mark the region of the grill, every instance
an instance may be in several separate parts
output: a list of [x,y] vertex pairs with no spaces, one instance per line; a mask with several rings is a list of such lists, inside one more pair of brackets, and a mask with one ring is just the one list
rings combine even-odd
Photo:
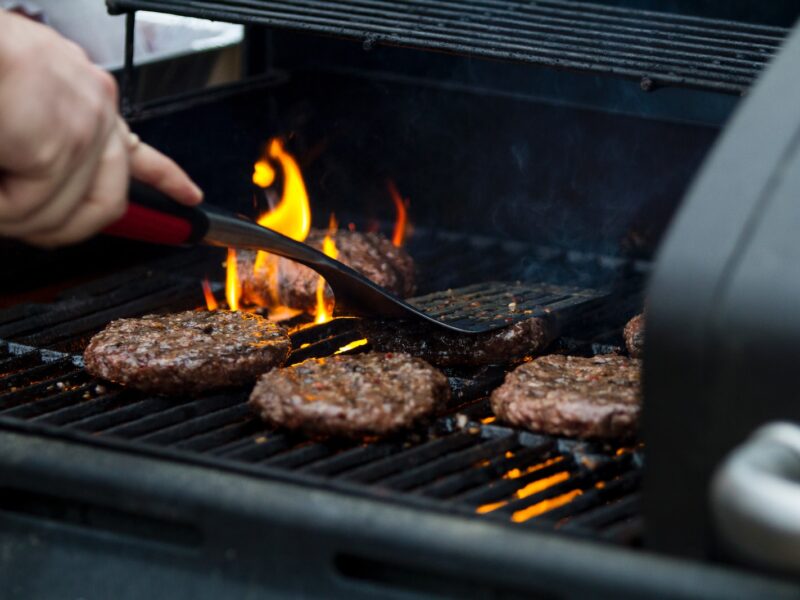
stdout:
[[[532,434],[496,424],[485,395],[503,379],[504,366],[449,370],[448,374],[455,398],[452,405],[429,425],[386,440],[367,442],[313,441],[296,434],[269,430],[246,404],[247,391],[216,394],[196,399],[151,397],[94,380],[82,370],[79,351],[94,332],[115,318],[196,307],[203,303],[198,282],[202,273],[212,272],[222,258],[214,253],[200,259],[196,253],[181,254],[71,290],[51,305],[21,305],[0,313],[0,339],[4,339],[0,361],[0,425],[137,452],[398,503],[516,525],[552,528],[626,544],[638,543],[641,533],[637,494],[643,458],[635,448],[614,447]],[[534,284],[481,284],[424,295],[411,302],[456,323],[461,319],[495,319],[499,310],[514,319],[508,302],[516,302],[515,311],[526,317],[543,313],[556,318],[565,332],[580,331],[584,339],[564,337],[561,348],[584,353],[613,350],[618,341],[620,321],[636,310],[645,266],[593,257],[620,280],[613,290]],[[565,268],[570,258],[553,250],[480,243],[463,236],[451,236],[450,243],[461,248],[461,262],[474,265],[472,274],[435,259],[421,264],[440,264],[422,275],[422,289],[448,281],[446,272],[459,273],[450,283],[505,264],[507,279],[512,281],[521,256],[542,255]],[[350,318],[341,318],[320,326],[302,328],[293,334],[291,364],[315,356],[327,356],[359,337]],[[419,257],[446,252],[443,235],[419,233],[410,251]]]
[[562,0],[541,0],[534,2],[503,0],[472,0],[465,2],[415,0],[411,2],[350,0],[327,2],[308,0],[293,3],[244,0],[170,2],[161,0],[114,0],[108,3],[115,11],[156,10],[250,24],[264,25],[304,32],[328,34],[362,40],[366,50],[377,44],[395,45],[615,75],[639,80],[643,89],[650,90],[658,86],[681,86],[741,94],[751,85],[764,65],[772,58],[789,30],[783,28]]
[[[798,9],[790,5],[671,1],[662,12],[643,0],[576,2],[565,0],[299,0],[107,0],[111,9],[128,15],[123,111],[134,131],[187,169],[213,204],[252,216],[286,189],[287,168],[275,161],[276,181],[266,192],[250,181],[266,140],[279,138],[301,168],[317,228],[334,212],[341,227],[389,232],[395,213],[391,188],[410,198],[408,249],[418,268],[418,296],[410,302],[451,322],[497,320],[508,323],[537,314],[557,323],[559,336],[547,352],[587,356],[623,351],[622,326],[648,302],[643,415],[637,442],[600,443],[552,436],[507,426],[493,417],[488,399],[513,364],[447,368],[453,399],[427,421],[382,439],[313,438],[266,426],[248,405],[246,388],[165,399],[95,380],[83,370],[81,355],[91,336],[114,319],[202,307],[204,277],[220,299],[225,278],[221,249],[174,250],[102,238],[52,254],[10,244],[0,277],[23,295],[0,302],[0,572],[7,568],[11,595],[40,598],[57,589],[68,595],[207,597],[278,595],[361,598],[379,595],[516,598],[653,597],[797,597],[796,582],[741,564],[715,535],[707,494],[712,474],[730,450],[765,420],[797,417],[792,374],[800,332],[785,307],[796,306],[796,235],[797,159],[800,37],[787,34]],[[137,76],[133,63],[135,11],[147,9],[244,23],[243,81],[135,105]],[[293,362],[363,350],[360,322],[344,315],[320,326],[301,316],[292,320]]]

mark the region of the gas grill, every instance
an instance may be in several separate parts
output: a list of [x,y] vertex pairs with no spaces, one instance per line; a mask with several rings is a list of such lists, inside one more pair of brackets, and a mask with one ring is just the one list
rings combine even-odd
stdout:
[[[497,0],[431,1],[108,0],[110,11],[129,14],[123,107],[134,131],[184,165],[214,203],[253,216],[250,170],[266,139],[282,136],[302,166],[318,226],[331,213],[353,229],[390,231],[392,211],[385,184],[392,179],[409,198],[414,229],[406,247],[419,268],[417,306],[446,318],[503,319],[544,315],[558,323],[560,335],[549,351],[587,356],[624,351],[621,330],[626,321],[648,304],[644,426],[637,442],[603,443],[556,437],[510,427],[494,419],[487,397],[513,365],[445,368],[454,398],[427,422],[387,438],[353,441],[308,437],[267,426],[247,404],[249,388],[166,399],[93,379],[83,369],[82,352],[92,335],[114,319],[204,307],[203,278],[222,297],[225,251],[150,247],[103,238],[53,254],[3,242],[8,260],[0,275],[14,287],[0,307],[0,528],[5,536],[0,566],[10,597],[75,596],[95,597],[287,595],[367,597],[799,597],[793,579],[738,564],[716,543],[708,515],[707,483],[716,464],[758,424],[773,417],[800,417],[787,403],[764,403],[760,413],[745,399],[728,431],[716,422],[736,376],[726,371],[726,385],[713,390],[700,379],[703,321],[715,306],[705,289],[737,269],[737,249],[721,248],[707,281],[696,277],[680,251],[701,257],[716,225],[737,240],[776,184],[768,165],[782,164],[775,152],[747,158],[758,176],[751,187],[703,189],[738,167],[712,168],[726,149],[724,138],[708,163],[703,161],[744,93],[772,116],[759,138],[794,139],[789,107],[800,86],[779,81],[800,54],[797,35],[781,50],[795,12],[777,3],[763,16],[750,7],[674,5],[672,13],[638,3]],[[137,10],[152,10],[248,24],[244,61],[248,77],[237,83],[137,105],[131,36]],[[291,362],[364,350],[356,319],[346,316],[293,330]],[[704,311],[687,318],[683,299],[694,298]],[[687,390],[675,367],[680,361],[695,380]],[[696,216],[697,232],[686,226],[686,210],[717,214]],[[722,136],[740,135],[742,116]],[[769,76],[753,83],[778,56]]]

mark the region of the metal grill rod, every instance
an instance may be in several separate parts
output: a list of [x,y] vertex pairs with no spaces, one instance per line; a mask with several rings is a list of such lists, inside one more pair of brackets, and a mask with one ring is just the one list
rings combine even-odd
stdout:
[[[486,32],[504,31],[511,34],[523,31],[581,33],[635,42],[650,42],[640,48],[650,49],[654,43],[663,44],[666,49],[680,47],[688,49],[727,52],[733,57],[747,53],[762,61],[766,58],[765,54],[776,50],[786,32],[776,27],[772,36],[756,35],[722,29],[685,28],[684,26],[616,17],[596,17],[585,12],[567,11],[537,11],[535,7],[522,6],[520,10],[494,10],[489,13],[479,6],[473,9],[467,4],[442,1],[413,0],[399,4],[395,2],[368,2],[364,0],[348,0],[344,2],[323,2],[319,0],[298,0],[289,7],[281,7],[282,10],[290,10],[300,18],[312,13],[323,16],[331,16],[353,24],[371,22],[397,24],[398,19],[444,31],[473,29]],[[682,32],[686,29],[702,32],[703,36]],[[588,37],[574,39],[584,43],[596,41]],[[410,14],[408,9],[415,5],[420,12]],[[564,15],[570,18],[549,16],[553,14]],[[526,36],[521,40],[530,42],[531,36]],[[726,35],[743,38],[740,40],[732,39]],[[467,20],[466,16],[481,20]]]
[[360,0],[321,3],[317,0],[300,0],[291,4],[238,0],[226,2],[195,1],[182,3],[150,0],[120,0],[114,3],[118,10],[132,7],[158,9],[184,14],[201,15],[364,39],[369,46],[376,41],[568,68],[604,72],[633,78],[650,77],[661,83],[670,83],[732,92],[745,90],[786,33],[786,29],[639,11],[613,12],[592,4],[540,2],[533,5],[485,0],[423,2],[415,0],[401,4],[388,1],[367,2]]

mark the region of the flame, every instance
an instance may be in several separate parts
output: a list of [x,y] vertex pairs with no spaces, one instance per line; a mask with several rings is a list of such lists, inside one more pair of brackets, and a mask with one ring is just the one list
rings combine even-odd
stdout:
[[352,350],[352,349],[366,345],[369,341],[366,339],[359,339],[339,348],[334,354],[341,354],[348,351]]
[[228,248],[226,266],[226,299],[230,310],[235,312],[239,310],[239,302],[241,295],[241,283],[238,276],[237,265],[237,257],[234,248]]
[[476,510],[476,514],[484,514],[495,510],[507,504],[507,501],[497,501],[499,502],[490,503],[479,506]]
[[214,311],[218,310],[218,304],[211,288],[208,278],[204,278],[201,283],[206,304],[208,311]]
[[254,164],[254,171],[252,177],[252,182],[259,187],[264,188],[271,186],[275,179],[276,175],[275,171],[265,158],[262,158]]
[[563,460],[563,456],[558,456],[536,464],[527,467],[522,470],[518,468],[513,468],[506,472],[503,476],[504,479],[515,479],[557,463]]
[[[564,481],[569,478],[569,474],[566,470],[535,481],[518,490],[513,495],[511,499],[521,499],[542,491]],[[562,461],[564,456],[557,456],[539,463],[529,466],[522,470],[515,468],[509,470],[501,477],[504,479],[516,479],[528,474],[545,468]],[[476,508],[476,513],[483,514],[493,511],[509,503],[507,499],[482,505]]]
[[[324,279],[320,276],[317,283],[316,296],[316,303],[315,324],[321,324],[330,321],[332,318],[333,307],[328,305],[325,299],[325,291],[326,283]],[[330,218],[328,232],[323,241],[323,246],[322,250],[325,255],[334,259],[338,258],[338,250],[332,237],[336,232],[338,225],[333,213]]]
[[[257,220],[258,224],[271,229],[298,241],[305,241],[311,227],[311,210],[305,184],[299,166],[293,157],[285,151],[282,141],[276,138],[270,142],[267,153],[269,157],[277,161],[281,166],[284,176],[283,194],[279,203],[275,208],[261,215]],[[270,181],[265,188],[274,181],[274,171],[264,158],[256,163],[252,181],[268,172],[259,164],[266,165],[272,172],[271,179],[268,175],[263,177],[262,182]]]
[[511,520],[515,522],[520,523],[566,504],[583,493],[579,488],[553,498],[542,501],[524,509],[517,511],[512,514]]
[[515,494],[516,497],[520,499],[528,497],[564,481],[569,478],[569,474],[567,471],[563,471],[533,482],[518,490]]
[[[311,211],[308,193],[300,167],[294,157],[286,151],[284,141],[278,137],[267,142],[263,156],[253,164],[252,179],[253,184],[264,190],[271,188],[265,195],[270,198],[278,197],[273,191],[280,186],[281,192],[280,199],[257,218],[258,224],[278,232],[296,241],[306,241],[311,228]],[[286,296],[280,292],[282,263],[278,256],[258,251],[253,266],[253,275],[268,285],[263,286],[269,290],[268,297],[261,297],[255,289],[247,286],[246,302],[268,308],[270,318],[276,320],[295,316],[301,312],[282,305],[281,298]],[[392,238],[394,246],[402,245],[409,232],[408,211],[408,200],[403,198],[394,182],[387,181],[388,191],[395,205],[397,217]],[[326,300],[327,283],[320,277],[316,289],[315,325],[332,320],[332,303]],[[328,234],[324,237],[322,252],[330,257],[338,258],[334,234],[337,226],[333,219]],[[364,344],[356,346],[347,346],[345,351]],[[350,229],[355,231],[355,226],[350,223]],[[233,290],[233,281],[228,285]]]
[[387,180],[387,188],[394,203],[397,214],[392,237],[392,243],[397,247],[402,246],[405,240],[407,229],[407,213],[408,199],[403,199],[396,185],[392,180]]
[[[253,183],[262,188],[267,188],[275,182],[276,172],[270,161],[276,162],[280,165],[283,175],[283,189],[280,201],[274,208],[261,214],[256,221],[261,225],[267,227],[297,241],[305,241],[311,226],[311,211],[308,195],[301,171],[294,157],[285,150],[283,143],[280,139],[274,138],[267,144],[266,155],[255,163],[252,178]],[[301,312],[281,305],[280,294],[279,260],[277,256],[259,251],[254,262],[253,270],[257,276],[269,279],[270,299],[258,298],[259,304],[268,305],[271,319],[281,320],[295,316]]]

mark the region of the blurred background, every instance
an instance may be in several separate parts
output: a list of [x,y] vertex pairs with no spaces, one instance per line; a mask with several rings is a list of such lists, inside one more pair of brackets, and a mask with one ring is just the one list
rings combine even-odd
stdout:
[[[239,25],[142,11],[137,13],[134,60],[137,70],[137,101],[141,102],[164,96],[228,82],[238,78],[240,73],[243,27]],[[16,11],[49,25],[84,48],[95,63],[111,71],[119,80],[124,60],[125,16],[109,16],[104,0],[0,0],[0,8]]]

